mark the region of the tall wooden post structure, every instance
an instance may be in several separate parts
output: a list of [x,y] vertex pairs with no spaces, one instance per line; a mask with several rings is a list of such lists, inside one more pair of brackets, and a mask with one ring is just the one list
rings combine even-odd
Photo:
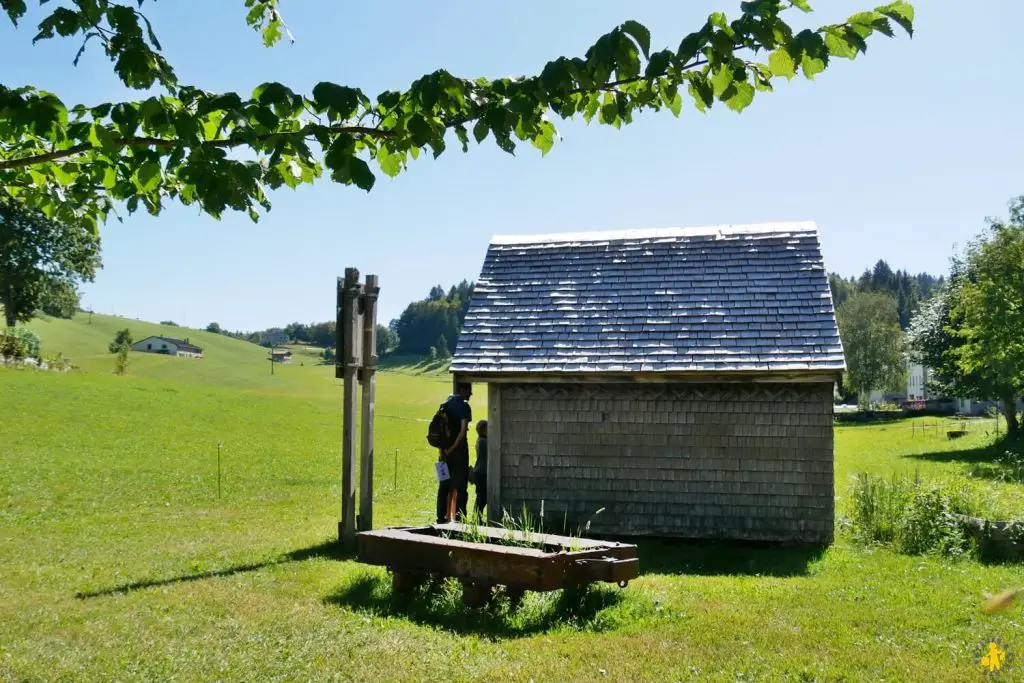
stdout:
[[[336,378],[343,380],[341,491],[341,518],[338,525],[339,541],[350,548],[354,544],[356,531],[372,529],[375,378],[378,360],[376,352],[376,305],[379,289],[377,276],[368,274],[365,285],[360,282],[359,270],[346,267],[344,278],[337,279],[336,355]],[[359,480],[359,516],[356,515],[356,412],[361,412],[361,424]],[[357,383],[362,385],[362,411],[357,402]]]

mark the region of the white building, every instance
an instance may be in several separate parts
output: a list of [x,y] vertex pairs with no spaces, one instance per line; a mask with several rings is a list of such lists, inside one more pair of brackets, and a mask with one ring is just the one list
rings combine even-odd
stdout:
[[277,346],[288,342],[289,338],[288,334],[281,330],[276,330],[267,332],[262,337],[260,343],[265,346]]
[[150,336],[131,345],[132,350],[137,351],[192,358],[204,358],[203,349],[190,343],[188,338],[184,340],[159,336]]
[[908,368],[907,385],[906,396],[908,400],[927,400],[934,397],[927,390],[927,385],[931,378],[931,373],[928,367],[914,363],[909,363]]

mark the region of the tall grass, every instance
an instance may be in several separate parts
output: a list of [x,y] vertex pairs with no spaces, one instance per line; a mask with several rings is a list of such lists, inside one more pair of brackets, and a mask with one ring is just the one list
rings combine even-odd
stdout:
[[906,554],[937,554],[949,557],[957,557],[977,552],[956,515],[976,515],[981,505],[964,484],[929,482],[921,479],[919,475],[886,477],[868,473],[857,473],[854,478],[851,499],[850,521],[855,538],[863,543],[876,543],[889,545]]

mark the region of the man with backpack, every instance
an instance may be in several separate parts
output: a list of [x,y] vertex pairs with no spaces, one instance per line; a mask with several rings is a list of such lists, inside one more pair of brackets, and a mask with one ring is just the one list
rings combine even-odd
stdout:
[[456,520],[461,520],[466,514],[468,502],[469,454],[467,435],[469,424],[472,420],[471,408],[468,402],[472,394],[471,384],[463,382],[457,385],[457,393],[453,394],[441,405],[428,430],[428,442],[439,449],[439,460],[448,464],[449,478],[439,482],[437,498],[437,523],[444,523],[448,521],[448,500],[453,489],[456,493]]

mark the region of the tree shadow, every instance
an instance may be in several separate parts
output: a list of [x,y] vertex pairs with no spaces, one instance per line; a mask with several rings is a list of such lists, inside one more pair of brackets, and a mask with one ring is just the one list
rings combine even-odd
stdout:
[[426,584],[407,594],[392,591],[389,575],[382,571],[368,571],[358,575],[323,599],[325,603],[379,617],[398,618],[463,635],[474,634],[497,640],[519,638],[563,628],[585,632],[598,632],[612,629],[618,624],[614,608],[626,599],[621,589],[593,585],[544,593],[527,592],[518,605],[505,594],[499,591],[492,602],[484,608],[470,609],[461,603],[461,585],[454,579],[443,580],[435,584]]
[[146,579],[116,585],[108,588],[92,591],[80,591],[73,594],[76,599],[85,599],[126,593],[147,588],[185,583],[261,570],[268,567],[293,562],[300,562],[316,558],[326,558],[340,560],[353,558],[354,553],[344,550],[338,541],[334,540],[289,552],[283,555],[260,562],[240,564],[218,569],[158,579]]
[[640,570],[642,575],[655,574],[717,576],[758,576],[791,577],[808,575],[812,564],[821,559],[828,547],[823,545],[794,545],[784,546],[774,543],[731,542],[727,541],[702,541],[678,539],[648,539],[636,541],[640,563]]
[[1024,440],[1018,439],[1013,440],[1004,437],[991,444],[965,449],[909,454],[902,457],[912,459],[940,463],[957,463],[967,466],[967,472],[970,476],[984,479],[1021,482],[1024,478]]

